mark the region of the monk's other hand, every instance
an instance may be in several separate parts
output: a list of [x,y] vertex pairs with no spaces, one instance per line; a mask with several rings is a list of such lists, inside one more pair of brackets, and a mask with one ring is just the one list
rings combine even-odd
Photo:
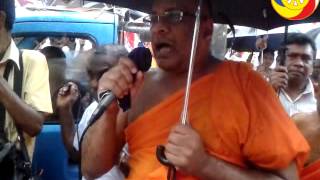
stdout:
[[191,175],[195,175],[201,171],[205,166],[209,158],[209,156],[206,152],[203,144],[201,138],[198,133],[189,126],[179,125],[171,130],[169,137],[168,142],[165,146],[165,154],[167,158],[177,169],[183,173],[189,174]]
[[287,68],[282,66],[278,66],[271,72],[269,81],[270,83],[276,91],[277,91],[283,88],[286,88],[288,84],[288,73]]

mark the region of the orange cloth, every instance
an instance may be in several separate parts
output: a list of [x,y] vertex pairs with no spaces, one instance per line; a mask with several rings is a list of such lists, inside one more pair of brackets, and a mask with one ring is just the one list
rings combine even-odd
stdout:
[[317,161],[303,169],[302,173],[301,174],[301,180],[319,180],[320,178],[320,160]]
[[[222,62],[214,73],[208,75],[194,82],[192,86],[191,92],[189,112],[189,120],[192,126],[200,135],[209,154],[223,160],[240,167],[246,168],[248,162],[258,167],[269,169],[281,169],[287,167],[289,163],[296,159],[299,168],[302,168],[309,150],[309,146],[281,106],[277,97],[271,86],[264,81],[261,76],[242,63],[228,62]],[[180,90],[135,120],[126,130],[126,136],[129,146],[130,158],[129,162],[131,169],[130,175],[128,179],[133,180],[151,179],[166,180],[167,170],[157,160],[155,155],[156,145],[165,144],[170,130],[179,122],[183,101],[184,90]],[[181,179],[197,179],[190,177],[184,177]]]

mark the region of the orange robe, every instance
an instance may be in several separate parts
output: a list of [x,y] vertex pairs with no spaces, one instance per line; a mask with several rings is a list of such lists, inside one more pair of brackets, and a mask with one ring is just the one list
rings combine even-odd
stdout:
[[[240,167],[247,168],[249,162],[255,166],[271,170],[284,168],[288,166],[291,161],[296,160],[298,167],[302,169],[305,160],[309,150],[309,146],[294,124],[283,109],[272,87],[263,80],[261,76],[242,63],[228,62],[222,62],[216,70],[216,71],[194,82],[191,89],[190,105],[189,110],[189,120],[192,126],[200,135],[209,154],[215,157]],[[128,126],[126,130],[126,136],[129,147],[130,156],[129,164],[131,168],[130,174],[128,179],[133,180],[153,179],[160,180],[166,180],[167,169],[157,161],[155,153],[157,145],[166,144],[169,132],[179,121],[183,102],[184,90],[182,89],[171,96],[145,113]],[[184,176],[178,173],[178,179],[197,179],[194,177],[190,177]]]
[[304,168],[301,174],[301,180],[319,180],[320,178],[320,160],[317,161],[310,165]]

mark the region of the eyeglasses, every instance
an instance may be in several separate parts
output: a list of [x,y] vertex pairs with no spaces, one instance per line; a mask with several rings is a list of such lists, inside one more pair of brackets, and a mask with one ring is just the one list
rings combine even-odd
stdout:
[[144,23],[151,25],[158,23],[160,20],[160,18],[163,22],[173,24],[177,24],[181,22],[182,22],[183,18],[186,17],[195,17],[195,14],[181,11],[179,10],[174,10],[172,11],[167,11],[160,15],[152,14],[143,18]]

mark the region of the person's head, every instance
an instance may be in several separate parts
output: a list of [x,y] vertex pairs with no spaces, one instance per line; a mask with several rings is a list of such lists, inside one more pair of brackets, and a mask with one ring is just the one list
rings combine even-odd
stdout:
[[306,83],[312,72],[312,65],[314,60],[316,56],[316,47],[314,41],[307,36],[307,35],[301,33],[297,33],[288,36],[286,43],[281,44],[286,48],[284,56],[285,58],[285,66],[286,66],[288,70],[289,82],[300,84],[302,83]]
[[1,29],[4,28],[5,28],[6,31],[10,31],[12,30],[15,19],[15,1],[13,0],[1,0],[0,3],[0,25]]
[[[153,5],[151,16],[144,20],[151,22],[151,40],[155,58],[159,67],[166,71],[177,72],[187,72],[190,54],[195,20],[195,14],[198,2],[197,0],[191,0],[187,3],[183,0],[156,0]],[[210,12],[208,9],[207,1],[203,1],[205,2],[202,9],[200,30],[197,50],[196,63],[196,67],[209,57],[209,51],[213,29],[213,23],[210,17]]]
[[105,45],[107,46],[99,47],[94,50],[92,50],[90,55],[89,56],[86,69],[89,77],[91,91],[93,96],[96,98],[96,95],[98,86],[98,82],[102,75],[112,67],[117,64],[119,59],[124,56],[128,56],[128,52],[123,46],[117,45]]
[[311,77],[313,81],[318,83],[320,80],[320,59],[316,59],[315,61],[314,59],[313,66],[313,70],[312,75]]
[[[65,80],[66,61],[65,60],[66,56],[64,52],[63,52],[61,48],[52,46],[48,46],[44,48],[39,51],[43,54],[44,54],[47,60],[49,71],[49,80],[51,96],[54,97],[60,87],[64,84]],[[53,102],[55,101],[53,98]]]
[[[273,64],[274,60],[274,51],[270,50],[264,50],[263,55],[263,64],[265,67],[269,67]],[[261,52],[259,55],[259,60],[261,57]]]
[[5,52],[10,43],[11,33],[10,33],[13,27],[13,26],[15,19],[15,1],[13,0],[1,0],[0,3],[0,54]]
[[64,59],[66,58],[66,56],[62,49],[58,47],[52,46],[47,46],[40,50],[41,53],[44,54],[48,61],[50,59],[55,59],[59,58]]

